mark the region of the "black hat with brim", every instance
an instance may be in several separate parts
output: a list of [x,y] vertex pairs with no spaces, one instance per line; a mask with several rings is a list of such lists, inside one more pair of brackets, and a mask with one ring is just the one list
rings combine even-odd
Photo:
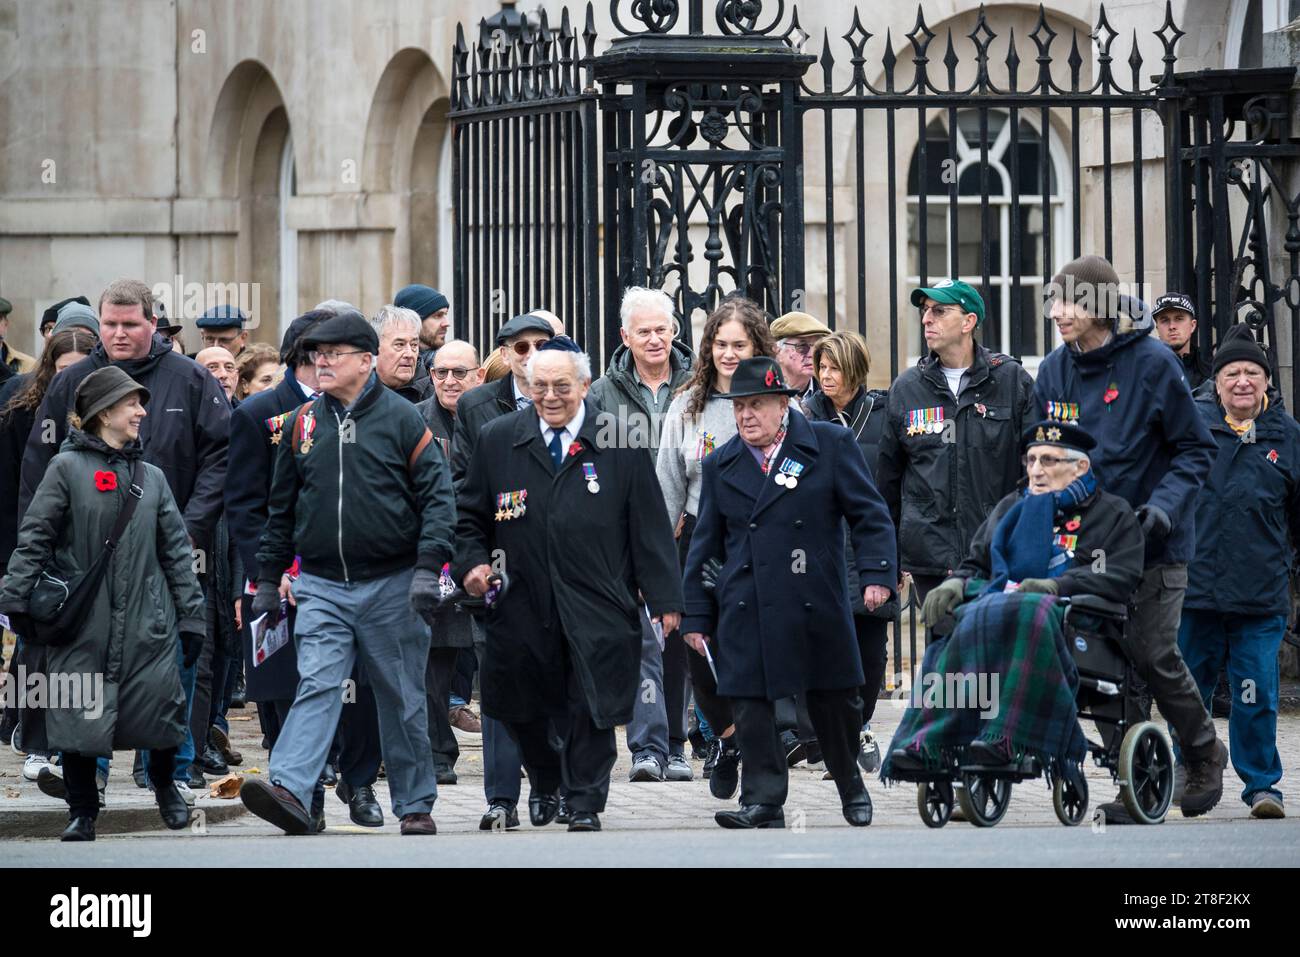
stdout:
[[781,368],[775,359],[768,357],[755,357],[741,361],[732,377],[730,392],[718,394],[722,398],[733,399],[767,394],[791,396],[799,395],[799,390],[787,387]]
[[96,370],[85,377],[77,387],[74,398],[74,410],[84,424],[90,422],[98,414],[134,392],[141,393],[141,404],[147,404],[150,398],[150,390],[134,380],[122,369],[110,365]]
[[1022,433],[1021,444],[1021,452],[1027,450],[1030,446],[1047,444],[1074,450],[1087,455],[1096,445],[1096,440],[1087,432],[1075,423],[1052,419],[1046,419],[1028,428]]
[[532,331],[545,333],[549,339],[555,336],[554,328],[548,321],[540,316],[533,314],[523,314],[512,318],[503,325],[497,333],[496,339],[497,345],[504,345],[511,339],[525,332]]
[[358,311],[348,310],[321,322],[301,337],[300,341],[303,349],[310,350],[322,345],[348,345],[377,354],[379,347],[378,335],[370,324]]

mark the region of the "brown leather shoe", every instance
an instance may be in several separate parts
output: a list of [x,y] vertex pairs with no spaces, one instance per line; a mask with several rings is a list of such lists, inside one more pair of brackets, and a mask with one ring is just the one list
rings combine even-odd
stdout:
[[467,733],[476,734],[481,734],[482,730],[481,719],[467,706],[459,706],[450,710],[448,715],[449,723],[454,727]]
[[314,823],[308,813],[291,793],[281,786],[256,779],[246,779],[240,789],[240,798],[249,811],[291,835],[304,835],[314,830]]
[[227,764],[233,766],[242,765],[242,754],[231,746],[228,736],[214,725],[209,732],[210,741],[218,750]]
[[400,832],[403,836],[412,835],[418,836],[423,835],[436,835],[436,825],[429,813],[414,813],[403,816],[400,823]]

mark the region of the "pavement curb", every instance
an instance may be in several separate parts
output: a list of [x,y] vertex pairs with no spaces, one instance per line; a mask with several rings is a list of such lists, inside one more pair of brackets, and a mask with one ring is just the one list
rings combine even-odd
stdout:
[[[47,807],[7,810],[0,808],[0,841],[18,838],[56,838],[68,824],[67,805],[52,805]],[[109,806],[102,810],[96,822],[96,835],[108,835],[158,831],[166,831],[156,805],[152,803],[119,804],[115,807],[111,801]],[[248,812],[240,800],[199,801],[194,810],[203,812],[201,818],[192,815],[189,832],[198,833],[208,825],[230,821]]]

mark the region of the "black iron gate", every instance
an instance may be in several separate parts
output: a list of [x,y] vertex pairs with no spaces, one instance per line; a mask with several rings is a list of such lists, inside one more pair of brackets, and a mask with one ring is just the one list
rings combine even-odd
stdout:
[[[843,36],[808,37],[795,9],[778,0],[612,0],[609,13],[618,34],[598,57],[591,3],[580,34],[565,14],[559,27],[517,20],[511,28],[484,23],[472,48],[460,32],[454,52],[453,139],[455,313],[459,330],[482,346],[509,315],[541,306],[559,313],[599,367],[616,345],[620,291],[635,284],[666,288],[675,298],[688,344],[693,323],[731,289],[744,291],[774,315],[795,307],[888,341],[890,378],[919,348],[919,322],[906,304],[906,287],[950,274],[978,285],[988,303],[985,344],[1030,360],[1052,348],[1054,331],[1041,308],[1044,287],[1063,262],[1089,251],[1108,256],[1144,299],[1176,287],[1199,302],[1203,348],[1235,320],[1253,322],[1289,369],[1289,348],[1280,349],[1274,317],[1285,312],[1292,338],[1300,331],[1300,231],[1289,101],[1293,69],[1179,73],[1177,46],[1182,35],[1166,2],[1161,23],[1120,34],[1101,5],[1096,24],[1085,26],[1044,9],[971,9],[933,30],[920,7],[908,33],[872,35],[858,10],[847,10]],[[1280,272],[1268,260],[1270,220],[1281,223],[1286,262]],[[1146,254],[1154,238],[1163,263]]]

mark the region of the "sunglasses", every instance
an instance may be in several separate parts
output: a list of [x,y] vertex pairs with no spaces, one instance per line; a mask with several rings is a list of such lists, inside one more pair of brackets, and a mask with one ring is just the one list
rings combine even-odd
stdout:
[[447,379],[449,374],[456,380],[460,381],[464,380],[469,373],[479,368],[479,365],[471,368],[455,368],[451,367],[431,370],[432,376],[438,381],[443,381]]
[[512,344],[512,348],[516,355],[521,356],[527,355],[531,352],[536,350],[537,346],[537,341],[533,340],[518,340]]

